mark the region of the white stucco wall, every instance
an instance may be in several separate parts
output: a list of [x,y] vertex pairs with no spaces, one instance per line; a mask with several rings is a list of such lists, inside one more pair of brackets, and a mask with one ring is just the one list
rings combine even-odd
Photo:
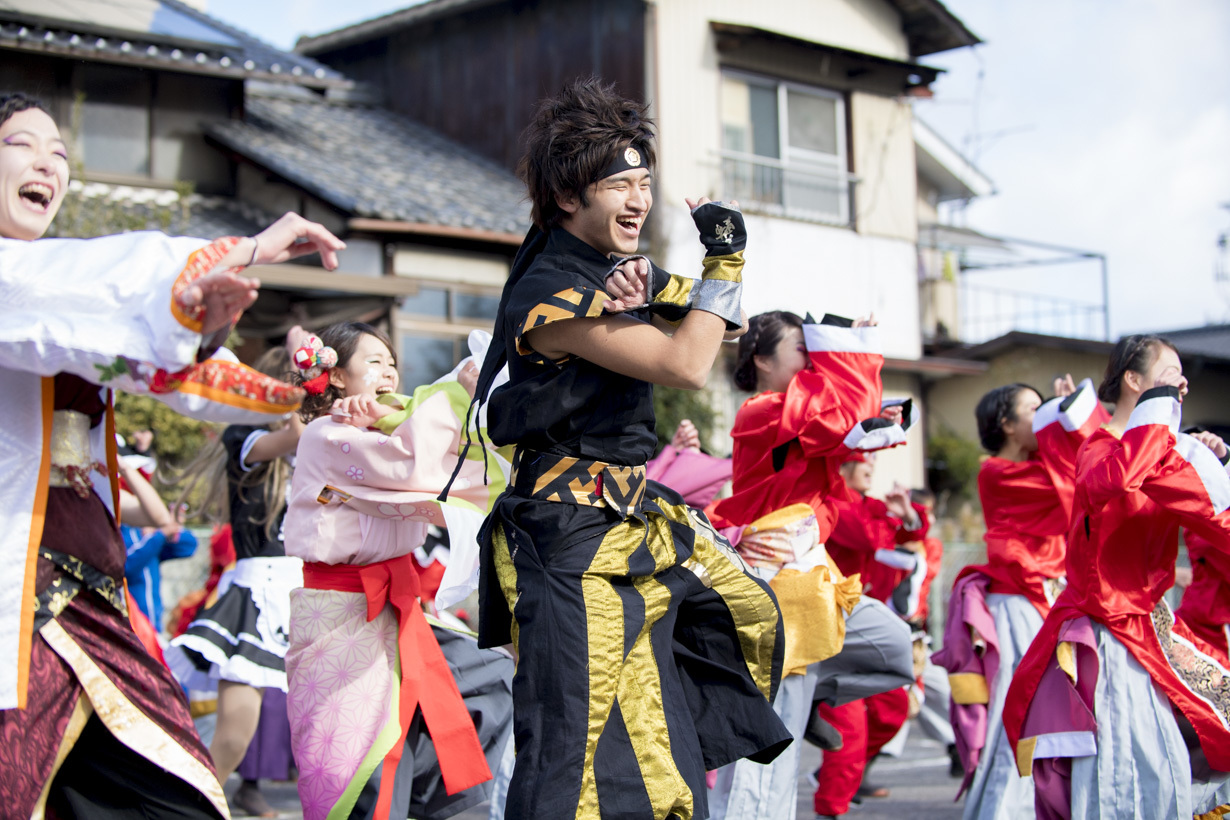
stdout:
[[916,243],[918,219],[916,155],[912,129],[913,115],[911,106],[902,99],[857,92],[852,92],[847,113],[852,125],[852,143],[853,171],[860,179],[856,191],[857,229],[861,234],[892,237]]
[[[913,244],[901,240],[862,236],[846,229],[749,214],[745,217],[749,235],[745,257],[743,306],[750,316],[768,310],[791,310],[802,315],[810,311],[817,319],[827,312],[854,318],[874,312],[881,325],[885,356],[916,359],[921,355],[916,252]],[[681,274],[698,275],[703,250],[698,242],[696,229],[686,208],[657,202],[659,224],[666,228],[666,253],[660,261],[667,269]]]

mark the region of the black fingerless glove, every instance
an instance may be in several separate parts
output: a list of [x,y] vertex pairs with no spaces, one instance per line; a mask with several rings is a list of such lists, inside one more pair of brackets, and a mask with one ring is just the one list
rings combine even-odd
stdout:
[[743,251],[746,245],[746,230],[742,213],[737,208],[721,202],[709,202],[695,208],[690,212],[700,235],[700,241],[705,246],[707,256],[728,255]]

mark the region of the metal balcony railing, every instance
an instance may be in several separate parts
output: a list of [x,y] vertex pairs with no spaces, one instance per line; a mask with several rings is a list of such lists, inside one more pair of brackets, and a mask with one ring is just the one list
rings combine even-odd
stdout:
[[857,179],[843,169],[811,164],[786,163],[782,160],[724,150],[721,155],[723,184],[722,195],[738,200],[745,210],[845,227],[853,227],[854,195]]
[[1106,306],[1060,297],[973,284],[963,277],[959,283],[960,340],[973,345],[1000,336],[1014,330],[1070,338],[1100,340],[1105,338]]

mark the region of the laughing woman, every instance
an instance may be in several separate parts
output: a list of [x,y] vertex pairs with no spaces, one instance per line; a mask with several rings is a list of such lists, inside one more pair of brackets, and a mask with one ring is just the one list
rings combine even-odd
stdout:
[[319,252],[331,268],[342,243],[320,226],[289,214],[255,237],[208,241],[141,232],[90,240],[40,240],[63,201],[69,178],[67,150],[54,121],[40,103],[22,95],[0,97],[0,299],[0,407],[6,420],[0,472],[7,479],[0,500],[0,566],[13,580],[0,595],[0,801],[8,816],[226,817],[227,807],[207,752],[193,729],[185,698],[168,670],[147,654],[129,624],[123,592],[125,549],[115,521],[116,473],[111,392],[116,389],[155,396],[179,410],[217,421],[268,420],[297,406],[298,392],[236,364],[210,359],[238,313],[253,303],[259,283],[239,274],[245,265],[283,261],[302,253]]

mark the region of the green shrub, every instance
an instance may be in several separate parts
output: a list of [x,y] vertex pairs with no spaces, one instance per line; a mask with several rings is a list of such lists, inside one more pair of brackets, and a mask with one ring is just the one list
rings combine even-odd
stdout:
[[665,387],[656,384],[654,388],[654,409],[656,420],[656,431],[659,449],[669,443],[682,419],[689,419],[696,426],[702,442],[709,441],[716,419],[716,413],[710,404],[711,400],[708,392]]
[[949,428],[943,427],[928,438],[926,465],[929,485],[937,495],[946,494],[959,499],[977,500],[976,481],[982,454],[978,444],[961,436]]

